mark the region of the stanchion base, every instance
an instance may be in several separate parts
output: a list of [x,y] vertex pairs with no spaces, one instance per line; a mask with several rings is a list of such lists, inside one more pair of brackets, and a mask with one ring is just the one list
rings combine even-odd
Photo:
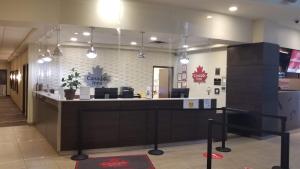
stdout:
[[279,166],[273,166],[272,169],[283,169]]
[[231,152],[231,149],[226,147],[222,148],[224,147],[216,147],[216,150],[220,152]]
[[80,161],[88,159],[88,155],[82,154],[76,154],[78,155],[74,155],[70,158],[75,161]]
[[165,153],[161,150],[150,150],[149,149],[148,154],[153,155],[161,155]]
[[272,169],[281,169],[281,167],[279,166],[273,166]]

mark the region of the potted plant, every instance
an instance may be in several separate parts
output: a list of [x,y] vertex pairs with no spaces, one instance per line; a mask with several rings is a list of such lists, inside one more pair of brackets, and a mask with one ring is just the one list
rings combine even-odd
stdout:
[[63,91],[65,92],[65,96],[67,100],[73,100],[75,97],[75,93],[81,83],[79,82],[80,76],[80,74],[78,72],[75,68],[72,68],[70,72],[67,76],[62,78],[62,83],[63,81],[62,87],[67,88]]

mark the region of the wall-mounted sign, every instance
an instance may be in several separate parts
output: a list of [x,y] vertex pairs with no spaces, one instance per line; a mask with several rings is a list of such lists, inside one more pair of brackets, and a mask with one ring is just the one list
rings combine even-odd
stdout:
[[202,66],[198,66],[196,71],[194,71],[194,73],[192,75],[193,78],[195,83],[205,83],[208,76],[208,73],[206,73]]
[[199,100],[197,99],[187,99],[183,100],[183,109],[199,109]]
[[84,81],[86,82],[87,86],[92,87],[98,88],[102,87],[106,87],[109,82],[111,81],[111,77],[106,73],[103,72],[103,68],[99,67],[101,66],[97,66],[92,68],[92,73],[90,72],[88,72],[88,74],[84,76]]

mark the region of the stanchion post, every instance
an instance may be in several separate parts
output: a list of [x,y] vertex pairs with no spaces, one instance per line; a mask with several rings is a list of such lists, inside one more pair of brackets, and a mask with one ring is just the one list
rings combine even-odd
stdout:
[[207,141],[207,169],[212,169],[212,137],[213,123],[213,119],[209,119],[208,122],[208,126]]
[[289,153],[290,145],[289,147],[290,141],[290,133],[283,133],[281,137],[281,153],[280,162],[280,166],[275,166],[271,168],[273,169],[289,169]]
[[88,159],[88,155],[82,153],[82,131],[81,112],[80,109],[77,113],[77,124],[78,122],[77,127],[78,127],[77,130],[78,131],[77,136],[77,144],[78,150],[77,154],[72,156],[71,159],[75,161],[79,161]]
[[287,118],[283,118],[282,120],[281,118],[281,127],[283,134],[286,130],[286,124]]
[[227,121],[227,115],[226,108],[223,108],[222,117],[222,146],[220,147],[216,147],[216,150],[220,152],[231,152],[231,149],[227,147],[226,148],[226,143],[227,129],[226,125]]
[[290,145],[289,147],[290,141],[290,134],[288,133],[284,133],[282,137],[281,146],[281,168],[284,169],[289,169],[289,149]]
[[158,149],[158,131],[159,119],[158,110],[156,110],[155,113],[155,124],[154,128],[155,126],[154,141],[154,148],[153,150],[149,150],[148,153],[152,155],[162,155],[164,152],[163,151]]

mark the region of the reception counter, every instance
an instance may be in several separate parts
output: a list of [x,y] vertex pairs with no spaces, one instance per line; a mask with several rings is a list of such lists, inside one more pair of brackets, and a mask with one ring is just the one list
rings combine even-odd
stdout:
[[[204,139],[207,137],[207,122],[209,118],[217,119],[221,119],[221,115],[214,110],[204,109],[204,102],[208,103],[202,99],[109,99],[74,100],[70,101],[60,98],[56,95],[48,94],[41,92],[34,92],[34,117],[36,126],[39,131],[58,152],[73,150],[77,150],[77,140],[79,132],[77,124],[81,123],[82,143],[84,149],[94,149],[114,147],[134,146],[143,145],[149,145],[153,143],[155,118],[155,113],[158,113],[158,131],[159,143],[167,143],[183,141],[188,141]],[[189,100],[193,100],[199,103],[198,108],[187,108],[183,105]],[[219,127],[215,127],[214,138],[219,138],[221,131]],[[212,99],[209,106],[216,108],[216,100]],[[77,118],[80,112],[80,119]]]

